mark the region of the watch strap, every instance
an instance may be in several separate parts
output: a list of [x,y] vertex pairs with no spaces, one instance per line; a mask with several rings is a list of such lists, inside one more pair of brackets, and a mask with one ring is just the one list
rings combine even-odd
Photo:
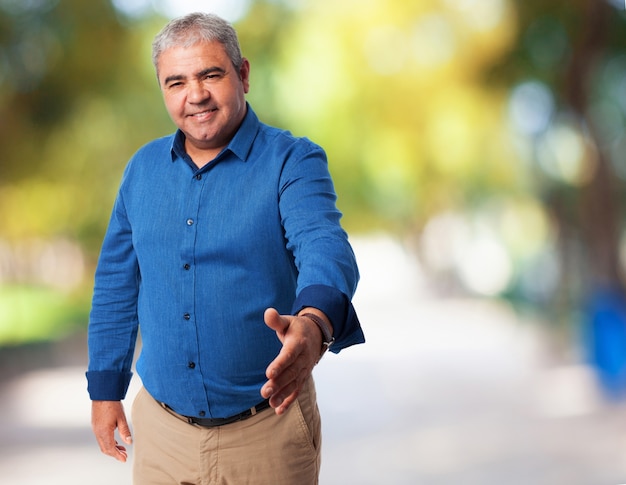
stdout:
[[322,346],[318,362],[327,350],[328,350],[335,340],[328,325],[318,315],[311,313],[305,313],[300,315],[301,317],[305,317],[309,319],[315,323],[321,331],[322,335]]

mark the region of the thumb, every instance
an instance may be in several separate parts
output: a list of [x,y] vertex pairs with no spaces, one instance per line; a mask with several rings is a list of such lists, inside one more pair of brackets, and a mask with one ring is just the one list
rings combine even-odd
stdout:
[[125,418],[121,418],[118,424],[118,431],[121,438],[124,442],[125,443],[129,445],[132,444],[132,436],[127,422]]
[[289,319],[280,315],[276,309],[272,308],[267,308],[264,313],[264,320],[266,325],[277,333],[279,337],[284,334],[287,329],[289,325]]

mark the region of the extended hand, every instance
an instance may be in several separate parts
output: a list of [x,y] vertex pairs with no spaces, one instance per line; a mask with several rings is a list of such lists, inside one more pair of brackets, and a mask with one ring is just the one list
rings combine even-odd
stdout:
[[319,357],[322,344],[322,333],[311,320],[305,317],[297,317],[279,314],[275,309],[270,308],[265,311],[264,318],[266,325],[275,331],[283,346],[278,356],[271,362],[266,371],[268,381],[261,390],[262,397],[270,399],[270,404],[275,410],[276,414],[283,414],[297,397],[303,385],[309,377]]
[[119,401],[92,401],[92,428],[102,452],[122,462],[126,462],[127,458],[127,452],[125,447],[118,444],[114,436],[115,429],[117,428],[124,443],[130,445],[132,441],[130,430],[126,418],[122,403]]

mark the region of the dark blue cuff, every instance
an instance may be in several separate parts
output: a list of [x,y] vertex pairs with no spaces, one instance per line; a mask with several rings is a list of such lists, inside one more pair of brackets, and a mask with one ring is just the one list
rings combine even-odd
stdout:
[[295,315],[304,308],[309,307],[315,308],[323,312],[329,319],[333,327],[333,334],[336,340],[330,348],[332,352],[337,353],[349,346],[366,342],[365,338],[355,310],[352,304],[347,296],[335,288],[323,285],[312,285],[303,289],[297,297],[292,308],[292,314]]
[[98,371],[87,371],[86,375],[88,382],[88,391],[91,400],[98,401],[119,401],[125,398],[132,375],[132,372]]

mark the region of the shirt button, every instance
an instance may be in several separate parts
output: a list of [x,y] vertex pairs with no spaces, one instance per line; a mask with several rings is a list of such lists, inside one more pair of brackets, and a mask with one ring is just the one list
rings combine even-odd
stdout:
[[195,176],[196,180],[201,180],[202,178],[202,174],[198,174]]
[[199,414],[200,417],[204,417],[206,414],[206,412],[204,411],[200,411]]
[[190,265],[188,264],[184,264],[183,268],[186,270],[189,270],[190,269]]
[[188,366],[190,369],[194,369],[195,368],[195,364],[194,362],[190,362],[189,361]]
[[194,224],[194,220],[190,218],[188,219],[187,219],[186,223],[188,226],[192,226]]
[[185,320],[190,320],[190,315],[189,313],[185,313],[183,316]]

